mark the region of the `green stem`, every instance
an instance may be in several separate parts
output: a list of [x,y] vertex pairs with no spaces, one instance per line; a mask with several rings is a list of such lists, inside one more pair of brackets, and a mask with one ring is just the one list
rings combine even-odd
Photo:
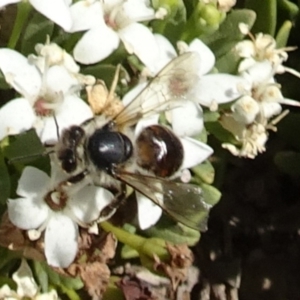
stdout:
[[21,1],[18,5],[17,12],[17,14],[13,29],[8,43],[8,48],[14,49],[15,48],[20,36],[22,30],[31,10],[31,6],[29,3]]
[[166,248],[166,245],[164,240],[157,238],[150,238],[148,239],[128,232],[120,228],[118,228],[107,222],[103,222],[99,225],[107,232],[112,232],[117,238],[121,242],[129,246],[139,252],[140,255],[145,255],[152,258],[154,253],[160,258],[164,260],[169,258],[169,254]]

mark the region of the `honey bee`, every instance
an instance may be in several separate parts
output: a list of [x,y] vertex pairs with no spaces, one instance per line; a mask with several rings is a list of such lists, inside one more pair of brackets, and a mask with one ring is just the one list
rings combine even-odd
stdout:
[[93,184],[115,191],[116,199],[124,198],[124,186],[128,185],[151,200],[158,205],[169,215],[177,221],[189,227],[199,230],[206,230],[206,222],[203,218],[203,213],[207,213],[211,207],[204,200],[201,188],[196,185],[174,181],[173,179],[182,164],[184,155],[183,147],[178,137],[167,126],[157,125],[152,125],[143,129],[135,135],[134,127],[140,120],[170,110],[186,99],[186,91],[191,88],[195,82],[197,72],[196,68],[187,72],[186,66],[197,66],[199,57],[196,53],[188,52],[174,59],[148,83],[146,87],[128,104],[119,112],[112,116],[108,116],[104,113],[78,126],[73,126],[63,131],[55,148],[55,154],[63,170],[70,175],[69,181],[73,183],[82,180],[88,176]]

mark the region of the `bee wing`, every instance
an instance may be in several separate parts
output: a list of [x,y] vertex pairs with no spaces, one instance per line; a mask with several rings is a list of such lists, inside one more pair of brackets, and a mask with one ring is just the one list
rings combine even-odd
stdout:
[[200,62],[200,56],[195,52],[187,52],[175,58],[153,78],[139,94],[118,114],[114,118],[115,123],[121,127],[126,125],[129,126],[136,124],[141,118],[150,116],[170,109],[176,106],[176,102],[186,99],[188,92],[190,92],[198,79],[198,69]]
[[202,231],[207,230],[207,223],[208,213],[212,206],[204,201],[201,188],[192,184],[180,183],[161,178],[126,172],[121,170],[116,170],[116,177],[123,182],[127,184],[151,200],[158,205],[168,214],[177,221],[191,228]]

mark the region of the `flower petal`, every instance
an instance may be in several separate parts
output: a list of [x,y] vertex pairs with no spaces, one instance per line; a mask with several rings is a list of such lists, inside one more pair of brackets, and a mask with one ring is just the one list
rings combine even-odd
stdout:
[[36,98],[39,92],[41,85],[41,78],[40,74],[35,66],[29,64],[28,60],[22,55],[16,51],[4,48],[0,50],[0,68],[9,84],[16,90],[26,98]]
[[72,21],[70,11],[68,6],[65,0],[29,0],[29,1],[34,8],[49,19],[60,26],[66,31],[70,30],[72,25]]
[[65,94],[73,87],[77,85],[79,85],[78,81],[69,73],[65,67],[58,66],[54,66],[50,68],[49,68],[46,74],[46,88],[45,86],[46,93],[51,95],[54,97],[58,97],[59,94]]
[[242,95],[240,90],[239,92],[239,88],[247,84],[245,80],[241,77],[227,74],[210,74],[202,77],[197,85],[195,95],[197,95],[197,102],[204,106],[210,107],[215,104],[218,104],[230,102]]
[[159,52],[158,56],[153,65],[147,67],[153,72],[153,75],[157,74],[160,70],[168,64],[171,60],[177,56],[177,54],[174,48],[170,42],[162,35],[158,34],[154,34],[154,37],[156,41],[158,46]]
[[18,183],[18,187],[16,193],[20,196],[25,197],[32,198],[44,193],[46,190],[49,184],[50,180],[47,174],[40,170],[36,168],[29,166],[28,166],[24,168],[24,169]]
[[38,287],[35,281],[31,270],[25,259],[22,259],[21,264],[18,270],[14,273],[12,277],[13,279],[17,284],[17,293],[20,298],[24,298],[26,297],[30,298],[34,298],[38,292]]
[[155,18],[155,12],[152,7],[147,6],[147,1],[149,5],[149,1],[133,0],[124,1],[124,2],[122,6],[123,12],[127,15],[125,16],[133,21],[135,20],[140,21],[141,21],[153,19]]
[[[61,134],[63,130],[73,125],[79,125],[85,121],[93,117],[92,109],[80,98],[75,96],[70,95],[65,97],[63,102],[56,113],[56,118],[59,129],[59,134]],[[38,123],[37,123],[35,127],[38,135],[43,143],[52,143],[58,140],[56,123],[53,117],[45,118]]]
[[0,140],[2,140],[5,136],[17,134],[24,131],[29,129],[33,126],[36,116],[30,104],[26,99],[22,98],[12,100],[4,105],[0,110]]
[[200,76],[205,74],[209,72],[214,66],[215,62],[215,57],[213,53],[202,41],[197,38],[196,37],[189,45],[189,51],[193,51],[198,53],[200,57],[201,62],[199,70],[199,74]]
[[74,51],[74,56],[75,60],[83,64],[92,64],[100,61],[107,57],[118,47],[119,43],[119,38],[115,31],[110,28],[106,26],[103,26],[94,28],[85,33],[75,46]]
[[213,153],[213,149],[207,145],[203,143],[191,138],[186,137],[180,139],[184,149],[184,156],[183,163],[180,169],[184,169],[191,168],[201,163],[205,160]]
[[137,192],[136,191],[136,195],[138,207],[138,219],[140,227],[143,230],[148,228],[155,224],[158,221],[162,214],[162,209],[157,205],[153,203],[153,202],[143,195]]
[[45,253],[48,264],[54,267],[60,267],[65,268],[69,266],[74,260],[77,254],[78,244],[77,240],[78,236],[78,226],[68,217],[60,213],[55,213],[50,219],[47,226],[45,233]]
[[72,28],[71,28],[70,32],[74,32],[87,30],[98,26],[102,26],[104,22],[103,15],[103,10],[100,2],[98,1],[91,2],[87,1],[83,0],[85,1],[79,1],[74,4],[70,7],[71,14],[73,22]]
[[86,186],[70,199],[70,208],[76,217],[82,222],[87,224],[98,219],[103,208],[110,204],[115,197],[111,192],[106,189],[100,187],[92,186]]
[[159,49],[153,34],[152,33],[149,28],[141,24],[137,23],[133,23],[118,31],[119,35],[127,50],[130,54],[134,53],[151,71],[151,67],[156,60],[159,53]]
[[179,136],[193,136],[199,134],[202,130],[204,125],[203,122],[203,112],[201,108],[198,104],[191,101],[186,101],[181,103],[179,107],[172,109],[171,113],[172,115],[172,127],[174,132]]
[[10,220],[13,224],[19,228],[26,230],[39,228],[47,219],[49,211],[48,207],[43,201],[43,199],[35,197],[36,198],[28,198],[8,199],[8,215]]

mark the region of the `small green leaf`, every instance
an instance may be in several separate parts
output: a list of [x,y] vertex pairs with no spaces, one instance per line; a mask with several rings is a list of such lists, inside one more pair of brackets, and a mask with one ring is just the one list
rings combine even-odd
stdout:
[[296,178],[300,176],[300,153],[291,151],[284,151],[277,153],[274,159],[276,166],[283,172],[291,176],[292,177],[296,177]]
[[214,122],[218,120],[220,116],[219,112],[211,111],[209,110],[205,110],[203,116],[204,123],[205,122]]
[[200,185],[202,189],[204,198],[207,203],[213,206],[218,203],[220,199],[222,194],[221,193],[219,190],[212,186],[204,183],[200,184]]
[[138,251],[137,251],[129,246],[125,244],[125,246],[124,244],[121,250],[121,257],[124,259],[131,259],[139,257],[139,255]]
[[205,162],[193,168],[192,169],[192,170],[195,174],[198,177],[203,181],[206,183],[210,184],[214,181],[215,171],[212,165],[209,161],[205,161]]
[[6,165],[2,151],[0,151],[0,205],[5,205],[8,198],[9,198],[10,194],[10,188],[11,184],[10,183],[10,179],[8,171]]
[[148,229],[143,231],[143,234],[150,237],[155,237],[163,239],[163,240],[171,242],[175,244],[186,244],[190,246],[194,245],[199,241],[200,237],[200,232],[196,230],[187,227],[181,224],[180,225],[176,223],[167,216],[163,215],[160,219],[156,224],[156,225]]
[[252,29],[252,33],[258,33],[260,32],[268,34],[274,36],[276,27],[277,17],[277,0],[246,0],[245,3],[245,7],[249,9],[251,9],[255,11],[257,15],[257,18],[255,23]]
[[287,0],[277,0],[278,10],[278,18],[283,19],[281,18],[287,19],[294,22],[299,12],[299,8],[296,4],[291,1]]
[[228,14],[226,18],[219,28],[214,34],[207,36],[203,37],[203,42],[209,46],[214,53],[217,58],[226,54],[235,44],[243,39],[244,35],[240,32],[239,27],[239,23],[245,23],[251,28],[254,23],[256,17],[255,13],[251,10],[244,9],[242,10],[234,10]]
[[276,42],[277,48],[282,48],[286,46],[287,44],[291,29],[292,29],[292,22],[288,21],[285,21],[280,28],[277,33],[276,38]]
[[236,140],[233,135],[233,134],[228,131],[218,122],[208,122],[205,124],[208,132],[215,136],[220,142],[224,142],[234,144],[236,144]]
[[35,277],[39,285],[44,293],[49,291],[49,282],[47,273],[45,269],[44,264],[38,261],[33,260],[33,268],[35,273]]
[[23,38],[21,46],[21,50],[22,54],[26,56],[27,55],[35,52],[35,47],[37,43],[45,43],[46,41],[46,37],[48,36],[52,37],[51,36],[53,32],[54,26],[53,22],[48,19],[42,15],[36,12],[34,12],[32,17],[24,32]]

